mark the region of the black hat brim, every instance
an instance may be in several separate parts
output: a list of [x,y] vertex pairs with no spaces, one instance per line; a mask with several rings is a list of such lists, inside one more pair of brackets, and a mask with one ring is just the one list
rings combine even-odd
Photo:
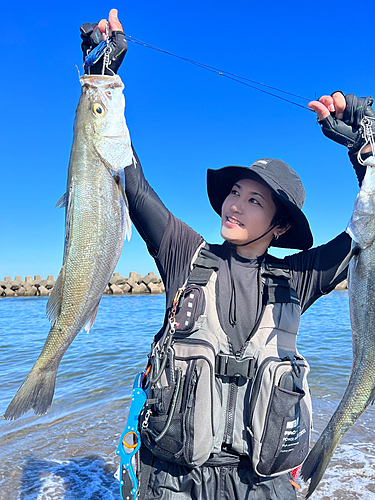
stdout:
[[276,247],[306,250],[310,248],[313,244],[313,238],[307,218],[295,203],[291,202],[279,188],[276,183],[261,172],[262,175],[247,167],[235,166],[228,166],[217,170],[211,169],[207,169],[207,190],[209,199],[212,206],[216,213],[220,216],[223,202],[228,195],[235,182],[243,178],[249,178],[265,182],[274,193],[278,199],[289,211],[291,227],[282,235],[277,240],[273,239],[271,245]]

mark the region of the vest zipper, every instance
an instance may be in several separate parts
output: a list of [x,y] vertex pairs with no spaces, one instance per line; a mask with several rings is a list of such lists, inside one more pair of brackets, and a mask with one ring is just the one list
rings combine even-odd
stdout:
[[237,386],[238,377],[236,377],[234,381],[230,383],[229,390],[227,409],[227,418],[226,427],[224,435],[224,443],[230,445],[231,445],[233,441],[234,421],[234,416],[237,392],[238,387]]

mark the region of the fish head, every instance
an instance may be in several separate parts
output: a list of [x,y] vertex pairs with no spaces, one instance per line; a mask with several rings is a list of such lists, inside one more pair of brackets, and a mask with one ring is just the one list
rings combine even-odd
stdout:
[[77,111],[75,129],[83,131],[87,139],[87,144],[94,148],[95,152],[101,159],[107,168],[113,172],[117,172],[130,165],[133,157],[129,132],[124,117],[125,102],[123,91],[124,85],[118,75],[111,76],[101,75],[85,75],[80,78],[82,87],[81,98]]

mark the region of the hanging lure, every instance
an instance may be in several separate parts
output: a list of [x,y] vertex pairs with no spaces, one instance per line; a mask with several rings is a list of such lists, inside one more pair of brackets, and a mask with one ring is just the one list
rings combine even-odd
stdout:
[[109,35],[109,24],[107,21],[106,30],[106,39],[101,42],[85,57],[84,62],[84,70],[87,75],[91,67],[99,61],[101,57],[104,57],[103,64],[102,74],[104,75],[105,71],[109,64],[109,46],[110,42]]

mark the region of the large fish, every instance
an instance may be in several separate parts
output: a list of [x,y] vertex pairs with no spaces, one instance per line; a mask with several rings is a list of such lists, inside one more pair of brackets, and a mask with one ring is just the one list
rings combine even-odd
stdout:
[[133,157],[129,135],[124,116],[124,106],[123,85],[119,76],[85,76],[81,77],[81,95],[76,112],[73,143],[70,158],[66,193],[58,203],[66,208],[65,241],[63,265],[47,305],[47,315],[52,325],[41,354],[4,414],[5,419],[16,419],[31,408],[38,415],[46,413],[52,402],[58,366],[64,354],[76,336],[83,328],[89,331],[94,322],[103,292],[110,279],[121,253],[125,236],[130,237],[130,223],[124,189],[124,168],[132,163]]
[[375,395],[375,302],[374,298],[375,282],[375,156],[364,161],[367,165],[366,174],[359,193],[356,199],[352,216],[348,226],[347,231],[353,239],[352,250],[352,255],[349,266],[349,302],[352,331],[353,357],[352,371],[347,387],[340,404],[304,463],[301,470],[301,476],[305,481],[311,479],[306,499],[312,494],[320,481],[337,446],[345,434],[358,419],[370,403],[374,403]]

